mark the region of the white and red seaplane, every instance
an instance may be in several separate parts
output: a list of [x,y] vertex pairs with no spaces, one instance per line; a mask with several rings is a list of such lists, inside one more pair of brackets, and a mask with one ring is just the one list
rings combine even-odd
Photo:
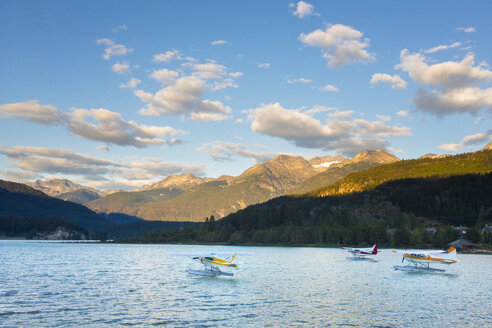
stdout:
[[342,247],[340,248],[346,250],[349,252],[353,255],[353,257],[348,259],[362,259],[360,260],[366,259],[367,256],[372,256],[377,254],[378,253],[378,249],[376,244],[371,248],[348,248]]
[[411,263],[405,266],[394,266],[393,268],[396,270],[412,272],[445,272],[445,270],[430,267],[430,264],[444,264],[448,265],[453,264],[457,262],[456,255],[456,249],[453,247],[448,248],[450,249],[444,251],[440,250],[418,251],[397,251],[393,250],[392,252],[397,253],[403,253],[402,264],[405,260]]

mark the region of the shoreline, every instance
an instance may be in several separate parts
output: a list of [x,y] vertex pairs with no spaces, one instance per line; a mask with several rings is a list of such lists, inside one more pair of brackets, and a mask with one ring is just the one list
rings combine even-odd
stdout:
[[[110,244],[143,245],[172,245],[195,246],[199,245],[206,246],[230,246],[253,247],[286,247],[291,248],[295,247],[318,248],[341,248],[341,245],[331,244],[266,244],[249,243],[239,244],[215,243],[196,243],[188,241],[184,243],[180,242],[135,242],[125,241],[103,240],[71,240],[49,239],[28,239],[24,237],[0,237],[0,241],[18,241],[41,242],[83,244]],[[478,249],[473,251],[459,252],[457,254],[484,255],[492,255],[492,249]],[[394,247],[388,246],[378,246],[379,249],[406,249],[425,250],[434,249],[428,247],[424,248],[412,247],[406,247],[398,246]],[[343,247],[362,247],[359,245],[343,245]]]

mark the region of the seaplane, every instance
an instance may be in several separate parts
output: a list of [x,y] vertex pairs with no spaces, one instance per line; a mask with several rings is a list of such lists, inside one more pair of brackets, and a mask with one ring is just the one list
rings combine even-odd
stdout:
[[[220,270],[226,268],[236,268],[238,267],[236,263],[233,263],[238,253],[171,253],[171,255],[178,256],[189,256],[193,260],[203,265],[204,266],[202,270],[194,270],[190,269],[185,272],[193,275],[202,276],[214,277],[219,276],[233,276],[234,274],[230,272]],[[218,256],[225,257],[220,259]]]
[[378,253],[378,249],[376,244],[371,248],[348,248],[342,247],[340,248],[346,250],[349,252],[354,256],[347,258],[349,259],[353,259],[362,260],[366,259],[366,256],[370,256],[375,255]]
[[444,251],[440,250],[420,251],[398,251],[394,250],[391,252],[398,253],[403,253],[402,262],[407,261],[411,264],[404,266],[393,266],[394,270],[413,272],[445,272],[444,269],[433,268],[429,266],[432,264],[444,264],[448,265],[453,264],[457,262],[456,255],[456,249],[453,247],[448,248],[450,249]]

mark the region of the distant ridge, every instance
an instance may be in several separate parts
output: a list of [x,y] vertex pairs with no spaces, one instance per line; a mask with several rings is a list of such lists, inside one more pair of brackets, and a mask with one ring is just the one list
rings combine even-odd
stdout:
[[83,205],[91,201],[101,198],[100,194],[90,190],[86,189],[79,189],[77,190],[65,193],[59,194],[55,197],[64,200],[69,201]]
[[315,167],[323,168],[327,168],[335,164],[338,164],[343,163],[349,161],[349,159],[342,157],[344,156],[339,155],[334,157],[329,156],[323,157],[316,157],[309,160],[310,164],[314,166]]
[[442,158],[448,156],[452,156],[448,154],[440,155],[432,153],[428,153],[424,155],[423,154],[420,158],[419,156],[419,159],[431,158],[429,159]]
[[171,175],[162,180],[150,185],[142,187],[141,191],[156,189],[173,188],[177,188],[183,190],[188,190],[202,183],[207,182],[214,179],[210,178],[199,178],[192,174],[183,174],[181,175]]
[[102,231],[107,229],[112,223],[102,218],[96,213],[81,205],[74,203],[51,197],[38,190],[36,190],[26,185],[2,180],[0,180],[0,215],[7,216],[27,218],[56,218],[68,221],[73,223],[88,230],[95,230]]
[[44,181],[38,179],[34,182],[25,184],[33,188],[39,190],[50,196],[56,197],[56,196],[78,190],[86,190],[91,192],[100,196],[104,196],[104,193],[98,190],[75,183],[67,179],[55,179]]
[[379,149],[380,150],[371,150],[363,151],[357,154],[354,158],[350,160],[350,163],[354,163],[367,162],[374,163],[387,164],[397,162],[401,160],[393,155],[383,150]]

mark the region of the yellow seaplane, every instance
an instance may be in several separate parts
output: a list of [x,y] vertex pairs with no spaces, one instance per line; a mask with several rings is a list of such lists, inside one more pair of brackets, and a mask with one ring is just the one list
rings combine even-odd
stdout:
[[450,247],[448,250],[444,251],[440,250],[420,251],[398,251],[394,250],[391,252],[398,253],[403,253],[402,264],[405,260],[411,263],[410,265],[402,266],[396,266],[392,267],[396,270],[412,272],[445,272],[445,270],[430,267],[431,264],[444,264],[448,265],[453,264],[457,262],[456,255],[456,250],[454,247]]
[[[238,267],[236,263],[233,263],[238,253],[200,253],[202,254],[194,253],[172,253],[172,255],[179,256],[188,256],[205,266],[202,270],[194,270],[190,269],[185,272],[193,275],[214,277],[217,276],[233,276],[233,273],[227,271],[223,271],[220,269],[231,268],[236,268]],[[220,259],[218,256],[224,257]],[[246,256],[250,254],[245,253]]]

